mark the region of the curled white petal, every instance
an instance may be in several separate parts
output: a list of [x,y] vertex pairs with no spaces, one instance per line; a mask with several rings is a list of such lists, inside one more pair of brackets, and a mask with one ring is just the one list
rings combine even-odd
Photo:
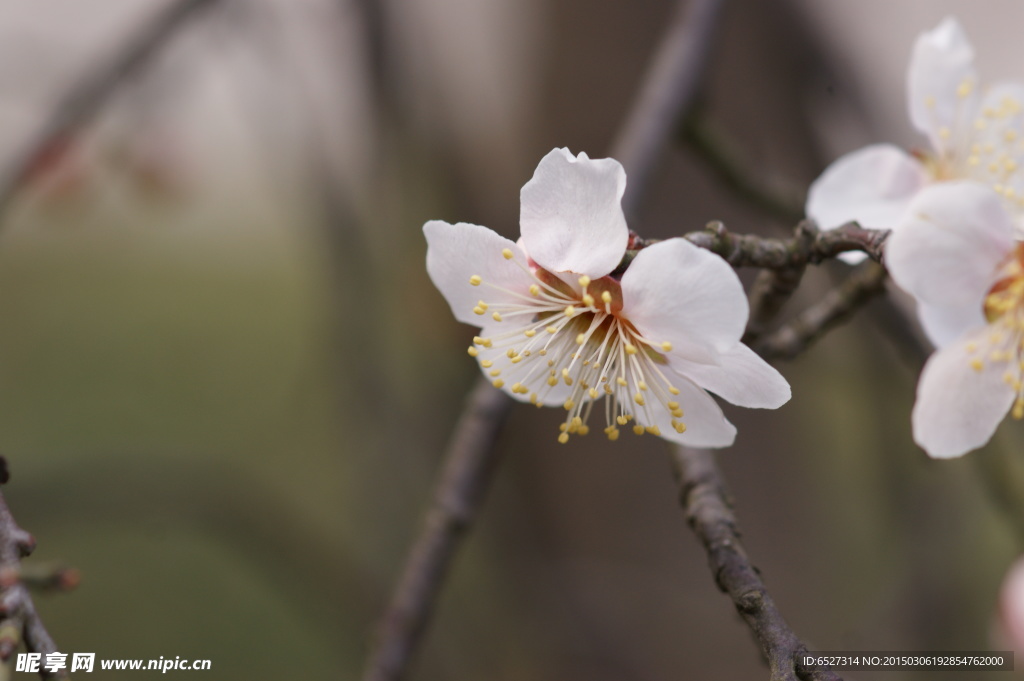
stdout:
[[975,304],[981,309],[982,302],[992,283],[997,268],[1012,251],[1014,224],[1003,208],[999,196],[983,185],[966,181],[937,185],[923,190],[910,206],[907,220],[896,229],[886,245],[885,261],[896,283],[920,301],[931,305],[957,308]]
[[[472,312],[478,300],[484,297],[493,302],[516,301],[517,295],[527,291],[532,281],[529,275],[503,256],[503,251],[507,249],[518,255],[521,262],[525,262],[525,257],[516,244],[485,227],[466,223],[451,224],[437,220],[426,222],[423,229],[428,243],[427,270],[432,281],[448,302],[456,319],[479,327],[482,323],[481,318]],[[473,276],[481,278],[481,284],[474,286],[469,282]]]
[[736,273],[722,258],[681,238],[673,238],[650,246],[640,251],[622,277],[623,312],[633,325],[648,337],[658,342],[669,341],[673,347],[672,354],[695,361],[714,362],[717,355],[734,347],[744,332],[749,314],[748,302]]
[[606,275],[618,266],[624,254],[628,240],[628,230],[620,202],[626,185],[626,177],[621,165],[613,159],[590,159],[584,152],[575,157],[565,148],[553,150],[542,159],[530,181],[522,188],[520,222],[522,237],[532,259],[545,269],[554,272],[573,272],[597,278]]
[[908,103],[911,120],[916,128],[929,137],[935,150],[945,150],[951,132],[958,124],[957,113],[963,99],[976,97],[977,88],[973,50],[957,20],[948,16],[934,29],[921,35],[915,43],[908,72]]
[[738,344],[720,355],[719,364],[705,364],[675,357],[670,360],[673,369],[694,381],[701,387],[714,393],[733,404],[750,408],[777,408],[788,402],[791,397],[790,386],[783,376],[744,344]]
[[912,415],[912,423],[915,442],[934,458],[948,458],[960,456],[987,443],[1008,411],[1015,398],[1015,390],[1004,380],[1005,364],[982,360],[977,364],[970,348],[977,346],[984,347],[990,345],[991,330],[986,326],[969,332],[956,341],[937,351],[929,358],[922,372],[917,389],[917,397]]

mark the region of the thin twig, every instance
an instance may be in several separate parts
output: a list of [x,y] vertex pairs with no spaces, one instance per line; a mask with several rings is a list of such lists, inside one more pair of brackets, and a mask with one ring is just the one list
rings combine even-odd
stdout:
[[869,262],[860,267],[816,304],[808,308],[792,320],[755,345],[754,349],[765,359],[792,359],[805,350],[828,330],[846,319],[867,302],[885,290],[887,271],[879,263]]
[[842,681],[835,672],[805,666],[799,657],[808,650],[785,621],[767,590],[758,570],[750,560],[740,541],[737,520],[713,453],[707,450],[673,447],[673,464],[688,522],[706,550],[712,574],[718,587],[731,598],[737,610],[758,641],[771,672],[771,681]]
[[[716,253],[734,267],[754,267],[770,269],[798,268],[810,264],[818,264],[846,252],[864,252],[873,260],[881,262],[883,245],[889,234],[888,230],[865,229],[852,222],[830,230],[820,230],[810,220],[799,223],[794,237],[778,238],[733,234],[719,221],[710,221],[703,230],[687,233],[683,237],[698,246]],[[637,250],[656,243],[659,239],[645,239],[634,234],[632,244]]]
[[171,3],[149,21],[117,52],[88,73],[74,85],[56,106],[50,116],[29,140],[0,177],[0,216],[5,215],[22,184],[44,160],[64,149],[76,133],[91,120],[122,84],[145,69],[168,41],[197,11],[214,6],[220,0],[180,0]]
[[[22,641],[29,652],[41,654],[44,663],[48,654],[58,652],[55,644],[39,616],[27,587],[20,577],[21,571],[21,559],[29,555],[35,547],[35,539],[17,525],[2,493],[0,493],[0,604],[0,664],[7,664]],[[50,674],[41,665],[40,676],[64,679],[68,678],[66,668]],[[0,456],[0,483],[8,480],[6,461]]]
[[494,445],[513,400],[481,378],[471,392],[447,450],[442,472],[436,486],[433,501],[408,558],[402,575],[379,629],[377,643],[370,657],[363,677],[364,681],[381,681],[400,678],[427,623],[460,539],[475,518],[490,481],[497,459]]
[[690,113],[707,73],[717,26],[725,4],[724,0],[692,0],[688,2],[677,2],[674,14],[647,73],[633,106],[612,147],[611,156],[622,164],[628,177],[628,183],[622,206],[627,216],[635,213],[645,188],[649,185],[649,178],[664,150],[665,141],[671,136],[676,126]]
[[804,217],[803,206],[786,192],[771,186],[762,181],[763,175],[756,175],[746,170],[754,165],[741,160],[739,153],[731,142],[704,117],[699,112],[686,118],[681,128],[681,138],[696,155],[706,164],[716,177],[738,197],[770,216],[789,224],[797,222]]
[[[418,644],[449,565],[458,548],[462,530],[472,522],[485,491],[493,463],[495,439],[512,401],[481,379],[469,397],[434,495],[435,503],[415,543],[378,630],[378,637],[363,674],[363,681],[395,681],[403,677]],[[623,210],[628,214],[634,211],[665,141],[678,121],[689,112],[695,100],[707,63],[724,0],[679,1],[674,21],[668,29],[624,127],[613,146],[613,156],[623,163],[629,180],[623,199]],[[450,506],[437,500],[473,498],[476,503]],[[459,515],[449,517],[454,507]]]

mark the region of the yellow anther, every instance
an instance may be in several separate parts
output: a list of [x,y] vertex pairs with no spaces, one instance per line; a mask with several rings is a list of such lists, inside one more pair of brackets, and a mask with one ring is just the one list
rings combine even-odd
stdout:
[[559,424],[559,430],[562,432],[566,432],[568,429],[569,425],[570,424],[562,422],[564,423]]
[[980,165],[981,161],[979,156],[975,155],[970,155],[967,160],[968,164],[972,167],[976,167]]
[[505,259],[508,260],[513,259],[514,255],[511,249],[506,248],[502,250],[502,254]]
[[532,284],[529,288],[529,293],[535,297],[540,295],[541,288],[536,284]]
[[556,377],[554,376],[550,376],[547,380],[547,384],[552,387],[557,385],[558,381]]
[[676,401],[670,401],[666,403],[668,404],[667,405],[670,410],[675,410],[680,408],[680,403]]
[[673,346],[670,342],[666,341],[662,343],[661,344],[661,349],[665,352],[671,352],[673,348]]
[[506,356],[509,358],[513,358],[514,357],[518,354],[516,350],[513,348],[509,348],[506,352]]
[[492,314],[492,318],[497,322],[501,322],[502,318],[500,314],[496,311]]
[[576,342],[579,346],[584,344],[586,340],[586,335],[583,333],[579,333],[576,338]]
[[676,388],[672,386],[668,387],[669,392],[673,395],[679,395],[680,391]]
[[625,344],[625,352],[630,355],[635,355],[638,351],[635,345],[630,343]]
[[479,286],[482,282],[482,278],[478,275],[472,275],[469,280],[470,284],[474,286]]
[[500,376],[501,372],[501,369],[494,369],[489,372],[490,376],[495,377]]
[[572,427],[580,428],[583,424],[582,418],[578,416],[572,418],[570,423]]
[[473,346],[471,346],[467,349],[467,353],[472,357],[474,357],[478,356],[479,352],[477,348]]
[[1011,173],[1015,171],[1018,167],[1018,163],[1013,159],[1007,158],[1003,164],[1005,170]]
[[583,304],[588,307],[592,307],[595,302],[594,298],[589,294],[585,294],[582,298]]
[[478,315],[483,315],[486,311],[487,310],[479,306],[477,306],[473,308],[473,312]]
[[536,335],[536,331],[532,329],[531,329],[524,331],[524,335],[529,338],[531,338],[535,336]]
[[536,405],[538,402],[538,397],[537,393],[531,393],[530,396],[530,401],[531,403]]
[[686,425],[682,422],[673,420],[672,423],[673,428],[675,429],[677,433],[684,433],[686,430]]
[[644,381],[640,381],[638,384],[638,388],[642,391],[644,391],[648,390],[648,386],[647,385]]
[[639,435],[643,435],[645,431],[645,428],[641,425],[638,424],[633,426],[633,430],[634,434]]
[[612,302],[612,294],[608,291],[603,291],[601,294],[601,298],[604,303],[608,304]]
[[571,305],[570,305],[565,308],[564,313],[567,317],[571,317],[574,315],[575,311],[575,307]]
[[644,407],[645,403],[643,396],[640,392],[637,392],[634,396],[634,401],[639,405]]
[[565,410],[569,411],[573,409],[575,405],[575,404],[572,399],[568,399],[564,402],[563,406]]
[[685,415],[682,409],[674,409],[672,410],[671,411],[671,415],[676,418],[681,418]]
[[973,342],[968,342],[965,347],[966,347],[967,352],[972,353],[976,351],[978,347],[976,342],[971,341]]
[[605,431],[609,440],[611,441],[615,441],[618,439],[620,432],[617,428],[610,428]]
[[584,436],[588,434],[589,432],[589,427],[585,425],[581,425],[578,429],[578,433],[580,436]]
[[980,359],[974,358],[976,359],[971,360],[970,365],[974,370],[979,372],[983,370],[983,363]]
[[477,304],[482,309],[486,310],[488,309],[488,305],[485,301],[481,300],[479,300]]
[[504,381],[501,379],[497,379],[493,381],[493,384],[495,388],[502,388],[504,385]]
[[511,357],[511,362],[514,364],[518,363],[522,361],[523,357],[522,355],[518,355],[512,358]]
[[614,392],[608,384],[604,384],[604,390],[606,394],[610,395],[614,394]]
[[582,275],[578,280],[580,287],[586,288],[591,282],[591,278],[586,275]]
[[659,427],[656,425],[646,427],[646,432],[656,436],[660,436],[661,434]]
[[557,327],[553,326],[548,326],[547,325],[546,330],[549,334],[553,334],[557,333],[558,329]]
[[1016,420],[1020,420],[1024,419],[1024,399],[1018,397],[1015,402],[1013,406],[1012,413],[1012,417]]
[[569,374],[568,368],[564,368],[561,370],[561,374],[563,377],[568,379],[570,377]]
[[616,417],[616,422],[620,425],[624,426],[628,423],[629,419],[627,415],[620,415]]
[[972,91],[973,87],[973,83],[969,80],[963,80],[959,85],[957,89],[957,96],[960,98],[965,98],[969,96]]
[[597,399],[600,393],[599,392],[596,388],[590,388],[588,392],[589,396],[593,399]]
[[623,377],[620,376],[616,377],[616,383],[621,386],[623,387],[627,387],[628,385],[627,381],[623,378]]
[[567,443],[569,439],[569,435],[568,434],[563,432],[558,437],[558,442],[562,444],[563,444]]
[[482,360],[480,365],[484,368],[489,368],[494,365],[492,360]]

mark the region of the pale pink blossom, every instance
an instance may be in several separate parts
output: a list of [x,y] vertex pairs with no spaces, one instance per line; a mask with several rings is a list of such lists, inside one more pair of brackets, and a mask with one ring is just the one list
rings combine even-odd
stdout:
[[[832,229],[852,220],[867,228],[896,228],[902,222],[911,201],[927,185],[969,178],[987,185],[1000,197],[1020,230],[1024,207],[1024,85],[1013,83],[1001,83],[985,86],[979,79],[974,66],[974,52],[958,22],[952,16],[918,38],[914,47],[907,76],[908,105],[911,122],[928,140],[928,148],[912,154],[890,144],[875,144],[846,155],[834,162],[810,187],[805,213],[823,228]],[[863,254],[844,256],[849,263],[863,258]]]
[[1015,225],[999,196],[989,188],[976,182],[960,181],[927,188],[910,204],[908,215],[886,244],[886,262],[894,281],[916,299],[918,316],[926,333],[937,349],[927,362],[920,377],[912,419],[914,439],[931,457],[944,458],[959,456],[986,444],[1009,411],[1015,419],[1024,418],[1024,249],[1024,245],[1015,239]]
[[748,302],[735,272],[723,259],[678,237],[641,249],[624,272],[618,270],[630,239],[620,202],[627,181],[621,165],[613,159],[592,159],[557,148],[544,157],[521,193],[520,242],[513,242],[480,225],[431,221],[425,224],[428,272],[458,320],[482,328],[469,350],[493,384],[521,401],[564,407],[567,413],[559,440],[565,443],[571,434],[586,435],[592,411],[604,412],[605,434],[614,441],[628,424],[636,434],[650,433],[691,446],[723,447],[732,444],[736,432],[706,389],[740,406],[775,408],[789,400],[790,388],[781,375],[740,342],[748,317]]

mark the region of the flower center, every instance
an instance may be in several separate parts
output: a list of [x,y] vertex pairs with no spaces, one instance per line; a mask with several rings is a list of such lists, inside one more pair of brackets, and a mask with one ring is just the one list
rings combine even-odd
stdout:
[[633,433],[661,435],[654,409],[668,412],[673,429],[684,433],[683,412],[677,398],[680,393],[662,369],[668,364],[664,354],[672,350],[671,342],[647,339],[624,315],[621,285],[608,275],[597,280],[582,275],[573,284],[541,268],[519,262],[511,249],[504,249],[503,256],[533,279],[527,293],[512,291],[489,283],[477,274],[470,278],[471,285],[488,287],[502,293],[502,302],[479,301],[472,311],[479,315],[489,314],[498,326],[486,324],[487,330],[497,332],[486,337],[477,336],[468,351],[492,377],[495,387],[502,388],[511,380],[511,392],[529,396],[532,403],[543,407],[545,399],[559,399],[567,413],[558,440],[565,444],[571,435],[589,433],[588,421],[596,401],[605,396],[605,434],[613,441],[619,438],[619,427],[632,423]]
[[[1024,205],[1024,178],[1019,171],[1024,159],[1024,128],[1021,115],[1024,111],[1024,105],[1009,93],[997,102],[980,106],[974,92],[974,81],[967,79],[960,84],[957,91],[957,107],[951,126],[938,127],[941,148],[936,155],[926,155],[924,160],[926,169],[935,181],[968,178],[986,183],[1018,209]],[[927,102],[928,108],[935,108],[934,98]]]
[[972,355],[971,366],[978,371],[984,370],[985,362],[1006,364],[1004,379],[1013,389],[1017,395],[1011,413],[1015,419],[1024,419],[1024,320],[1024,243],[1019,243],[1012,257],[1002,266],[997,280],[984,300],[984,312],[990,328],[988,353],[980,352],[976,343],[968,343],[967,350]]

